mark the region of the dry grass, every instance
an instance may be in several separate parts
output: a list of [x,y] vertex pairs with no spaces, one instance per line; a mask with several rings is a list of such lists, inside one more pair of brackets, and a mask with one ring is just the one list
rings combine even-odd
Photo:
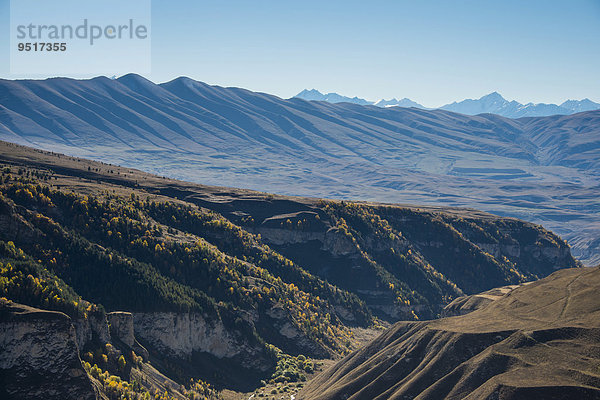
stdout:
[[298,399],[324,400],[329,399],[393,399],[408,398],[431,399],[496,398],[505,399],[528,398],[600,398],[600,297],[596,294],[600,287],[600,267],[593,268],[561,270],[542,280],[515,289],[470,314],[426,322],[398,323],[368,346],[352,354],[311,382],[299,395]]

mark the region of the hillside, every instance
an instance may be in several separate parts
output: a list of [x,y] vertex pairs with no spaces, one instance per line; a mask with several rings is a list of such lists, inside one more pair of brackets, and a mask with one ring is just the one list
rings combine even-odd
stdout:
[[579,258],[591,266],[600,261],[600,214],[597,200],[600,165],[598,134],[600,111],[591,111],[570,115],[513,119],[490,114],[469,116],[448,111],[306,101],[299,99],[286,100],[266,94],[235,88],[212,86],[186,78],[155,84],[139,76],[130,74],[115,80],[102,77],[87,80],[57,79],[12,81],[0,80],[0,139],[76,156],[92,158],[193,182],[261,190],[273,193],[342,199],[358,199],[381,202],[476,208],[499,215],[515,217],[540,224],[566,238]]
[[600,267],[594,268],[561,270],[544,279],[512,290],[466,315],[427,322],[400,322],[367,346],[354,353],[309,383],[297,399],[367,399],[371,400],[411,398],[428,399],[487,399],[491,398],[510,399],[542,398],[547,399],[595,399],[600,397],[600,354],[598,350],[598,335],[600,331],[600,300],[596,293],[600,282]]
[[[130,311],[134,334],[154,362],[176,380],[201,377],[221,386],[249,389],[261,380],[287,373],[285,380],[300,379],[302,373],[275,367],[293,356],[325,358],[347,353],[357,344],[352,328],[373,326],[373,315],[387,321],[426,319],[438,316],[445,304],[462,295],[545,277],[557,269],[578,265],[563,240],[537,225],[471,210],[344,202],[284,196],[177,181],[118,166],[36,150],[4,142],[0,144],[0,260],[3,264],[0,296],[32,306],[65,312],[77,321],[87,321],[91,311]],[[99,328],[88,327],[80,348],[100,339]]]

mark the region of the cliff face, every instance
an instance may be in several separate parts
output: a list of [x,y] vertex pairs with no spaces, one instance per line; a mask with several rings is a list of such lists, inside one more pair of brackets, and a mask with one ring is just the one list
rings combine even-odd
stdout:
[[95,342],[102,343],[102,344],[110,342],[109,326],[106,317],[103,313],[92,313],[86,318],[79,318],[74,320],[73,322],[75,329],[78,347],[82,350],[88,343]]
[[219,358],[227,357],[231,358],[239,354],[241,350],[221,323],[208,323],[204,317],[198,314],[178,313],[166,312],[164,313],[133,313],[133,319],[134,329],[137,337],[154,349],[167,356],[186,359],[191,357],[193,351],[209,353]]
[[[267,359],[263,349],[245,342],[227,330],[221,322],[209,322],[205,317],[198,314],[174,313],[146,313],[112,312],[105,315],[90,315],[85,319],[73,320],[63,313],[38,309],[0,299],[0,399],[74,399],[87,400],[106,399],[107,387],[91,378],[83,367],[77,342],[81,340],[85,346],[112,343],[109,359],[116,359],[123,353],[129,361],[129,350],[133,350],[147,362],[151,354],[137,341],[136,334],[150,347],[154,361],[162,368],[166,365],[178,365],[182,368],[189,369],[192,376],[198,376],[198,371],[208,372],[232,381],[236,385],[245,385],[244,370],[255,379],[273,366],[272,360]],[[177,388],[178,384],[150,365],[145,363],[131,370],[131,377],[141,382],[151,392],[158,390],[163,393],[167,387]],[[200,352],[218,365],[208,365],[197,357]],[[172,391],[174,398],[188,398],[178,392]],[[227,371],[236,371],[228,377]],[[76,334],[76,325],[81,333]]]
[[144,360],[148,360],[149,356],[148,350],[138,342],[135,336],[133,318],[132,312],[115,311],[107,314],[108,326],[110,329],[110,336],[113,341],[117,340],[132,350],[138,355],[142,356]]
[[264,371],[271,367],[270,363],[266,364],[260,354],[260,349],[251,345],[227,329],[220,320],[208,320],[205,316],[195,313],[151,312],[153,313],[133,313],[133,326],[136,336],[149,350],[159,354],[164,357],[187,361],[191,360],[196,353],[207,353],[219,359],[243,359],[245,368],[256,368]]
[[301,245],[311,242],[318,242],[320,250],[324,251],[335,257],[355,257],[360,254],[355,244],[334,227],[330,228],[326,231],[322,232],[306,231],[298,231],[265,227],[260,227],[253,230],[262,236],[270,245],[280,246]]
[[114,338],[115,337],[122,341],[126,346],[133,347],[135,344],[134,328],[133,321],[133,317],[131,313],[127,312],[112,312],[107,315],[108,323],[109,323],[111,336]]
[[75,331],[69,317],[62,313],[46,311],[12,303],[0,305],[0,397],[4,399],[71,399],[96,400],[97,394],[80,361]]

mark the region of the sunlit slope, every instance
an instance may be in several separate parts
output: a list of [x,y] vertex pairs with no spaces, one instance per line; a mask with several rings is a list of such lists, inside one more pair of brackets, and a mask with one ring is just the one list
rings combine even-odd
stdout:
[[306,399],[395,399],[408,398],[431,399],[482,399],[486,398],[517,399],[531,398],[560,399],[574,398],[593,399],[600,397],[600,347],[600,298],[596,295],[600,283],[600,267],[594,268],[561,270],[537,282],[516,288],[504,296],[475,311],[462,316],[421,323],[399,323],[369,345],[344,359],[337,365],[311,382],[299,398]]

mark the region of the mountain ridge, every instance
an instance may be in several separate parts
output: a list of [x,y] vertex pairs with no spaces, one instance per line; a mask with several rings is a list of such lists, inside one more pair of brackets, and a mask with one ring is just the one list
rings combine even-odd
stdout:
[[78,80],[59,78],[41,81],[0,81],[0,139],[78,156],[85,156],[186,180],[287,194],[396,203],[469,207],[540,223],[564,236],[572,243],[575,254],[591,264],[600,259],[600,221],[596,197],[599,184],[600,145],[596,140],[600,111],[589,111],[572,115],[510,119],[491,114],[468,116],[444,110],[423,110],[414,108],[362,106],[346,103],[311,102],[299,99],[286,100],[266,94],[235,88],[221,88],[182,77],[158,86],[140,76],[128,75],[116,80],[105,78]]
[[346,102],[364,105],[374,105],[380,107],[412,107],[431,110],[435,109],[446,110],[469,115],[475,115],[487,113],[495,114],[510,118],[515,118],[560,115],[568,115],[580,112],[589,111],[600,109],[600,103],[595,103],[587,98],[580,100],[567,100],[560,104],[530,103],[522,104],[514,100],[508,101],[495,91],[476,99],[467,99],[447,104],[437,108],[429,108],[407,98],[386,100],[370,101],[356,97],[351,98],[334,93],[323,94],[315,89],[309,90],[304,90],[293,97],[311,101],[325,101],[333,103]]

